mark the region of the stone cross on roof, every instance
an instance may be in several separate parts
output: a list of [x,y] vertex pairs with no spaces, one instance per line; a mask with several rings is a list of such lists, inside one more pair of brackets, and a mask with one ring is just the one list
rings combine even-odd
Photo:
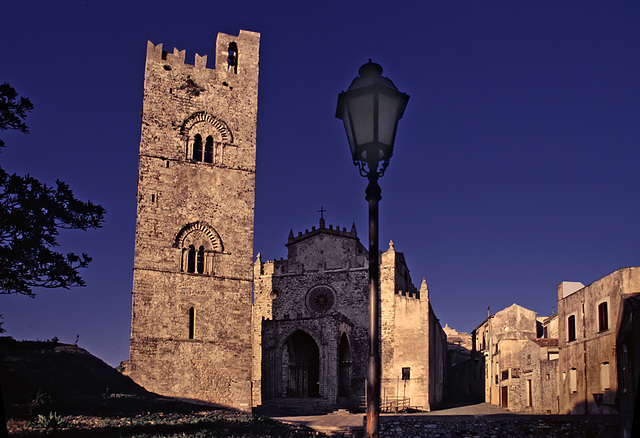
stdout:
[[323,213],[327,211],[321,206],[321,209],[317,211],[321,213],[321,217],[319,223],[320,228],[325,228],[325,220],[323,216]]

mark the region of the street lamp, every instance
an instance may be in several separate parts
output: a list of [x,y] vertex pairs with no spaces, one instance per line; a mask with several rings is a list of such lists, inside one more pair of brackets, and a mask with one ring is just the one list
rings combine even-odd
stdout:
[[409,98],[407,94],[399,92],[390,80],[381,76],[383,68],[370,60],[358,70],[359,76],[353,80],[347,91],[339,93],[336,114],[336,118],[343,120],[351,151],[354,165],[358,166],[361,176],[367,177],[369,182],[366,191],[366,199],[369,204],[369,319],[370,337],[367,376],[367,406],[366,437],[375,437],[379,436],[379,425],[381,374],[379,308],[380,299],[379,286],[378,210],[378,204],[381,198],[381,190],[377,180],[383,176],[393,152],[397,123],[402,116]]

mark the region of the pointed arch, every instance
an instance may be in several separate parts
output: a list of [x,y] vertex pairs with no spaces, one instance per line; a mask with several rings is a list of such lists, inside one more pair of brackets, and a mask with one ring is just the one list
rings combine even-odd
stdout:
[[281,382],[285,397],[320,397],[319,387],[320,373],[320,351],[317,342],[310,334],[303,330],[297,329],[286,338],[281,349],[281,367],[282,371]]
[[343,333],[340,339],[338,349],[338,397],[349,397],[351,394],[351,386],[352,360],[350,344],[346,333]]

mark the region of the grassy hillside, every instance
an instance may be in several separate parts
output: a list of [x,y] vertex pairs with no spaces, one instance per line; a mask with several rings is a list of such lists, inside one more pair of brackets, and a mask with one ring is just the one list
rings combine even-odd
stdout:
[[306,428],[284,425],[272,420],[253,417],[249,414],[209,404],[198,404],[167,398],[148,392],[133,381],[77,345],[35,341],[18,341],[0,337],[0,380],[9,427],[10,436],[38,436],[55,431],[55,436],[116,436],[149,437],[153,436],[244,437],[280,437],[319,436]]

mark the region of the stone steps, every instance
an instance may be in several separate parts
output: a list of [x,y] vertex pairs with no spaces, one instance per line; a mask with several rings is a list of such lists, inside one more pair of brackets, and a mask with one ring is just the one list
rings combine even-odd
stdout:
[[254,413],[265,416],[295,416],[318,415],[323,415],[334,411],[337,409],[336,405],[323,398],[315,397],[317,398],[276,398],[264,401],[261,406],[254,408]]

